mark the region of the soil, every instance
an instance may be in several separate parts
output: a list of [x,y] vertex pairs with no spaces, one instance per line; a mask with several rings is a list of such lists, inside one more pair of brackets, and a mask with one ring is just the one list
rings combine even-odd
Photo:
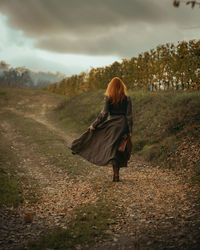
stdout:
[[[15,249],[19,247],[26,249],[27,243],[31,240],[37,239],[42,232],[55,226],[66,227],[66,222],[70,221],[71,215],[74,209],[82,205],[96,202],[100,195],[104,194],[105,198],[110,201],[117,201],[115,203],[120,212],[114,222],[110,224],[106,232],[110,237],[105,239],[97,240],[93,246],[87,246],[87,249],[179,249],[199,249],[200,245],[199,186],[189,182],[190,172],[186,169],[178,172],[156,166],[152,166],[148,163],[137,160],[132,156],[128,168],[122,168],[120,171],[120,183],[112,183],[112,167],[98,167],[91,166],[93,170],[91,175],[77,178],[73,178],[63,169],[54,164],[49,163],[49,159],[41,152],[37,148],[37,144],[33,144],[28,147],[24,141],[23,135],[18,132],[14,126],[6,121],[2,121],[0,125],[4,135],[11,144],[13,149],[20,159],[19,170],[19,174],[31,180],[40,198],[38,201],[32,202],[28,199],[23,202],[19,207],[4,207],[0,209],[0,249]],[[10,112],[14,112],[23,117],[27,117],[45,125],[48,130],[52,131],[65,139],[68,144],[75,138],[75,135],[68,134],[57,127],[47,119],[46,115],[49,108],[58,104],[52,102],[52,98],[47,95],[45,98],[33,97],[22,102],[19,102],[17,106],[8,106],[4,108]],[[24,195],[29,192],[30,186],[23,185],[23,191]],[[95,191],[92,182],[96,177],[99,181],[95,185]],[[80,245],[76,249],[83,249]],[[24,105],[27,109],[23,109]]]

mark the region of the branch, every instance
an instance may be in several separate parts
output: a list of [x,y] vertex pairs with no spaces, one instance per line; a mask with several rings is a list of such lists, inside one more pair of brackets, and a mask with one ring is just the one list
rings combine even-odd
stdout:
[[185,3],[187,5],[191,5],[191,8],[194,8],[196,5],[200,7],[200,1],[198,0],[199,1],[195,0],[186,1],[184,0],[174,0],[173,2],[173,6],[178,8],[180,5],[180,3]]

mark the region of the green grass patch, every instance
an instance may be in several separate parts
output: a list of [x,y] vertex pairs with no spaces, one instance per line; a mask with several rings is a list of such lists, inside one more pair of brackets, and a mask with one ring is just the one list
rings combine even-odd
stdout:
[[55,108],[53,112],[49,114],[49,119],[53,121],[57,121],[58,126],[65,130],[78,133],[81,133],[88,128],[91,123],[95,120],[97,115],[100,111],[102,109],[103,101],[104,96],[103,95],[104,91],[100,90],[96,91],[92,91],[73,96],[74,97],[65,97],[65,99]]
[[23,200],[21,180],[17,175],[16,169],[17,170],[18,159],[11,149],[11,146],[3,135],[0,130],[1,141],[0,139],[0,206],[5,205],[11,206],[9,205],[15,206],[19,205]]
[[[39,192],[38,183],[33,179],[26,177],[22,169],[18,167],[20,160],[17,154],[15,153],[11,144],[0,129],[0,134],[1,138],[0,143],[0,206],[6,205],[7,206],[14,206],[16,207],[22,203],[24,199],[28,200],[33,203],[38,202],[42,194]],[[27,192],[24,195],[23,190],[25,186],[26,188]],[[27,190],[27,185],[29,188]]]
[[16,176],[5,174],[0,173],[0,184],[1,182],[0,191],[1,195],[0,196],[0,206],[4,205],[8,205],[16,206],[23,202],[23,198],[21,194],[22,193],[20,184],[18,178],[16,178]]
[[168,156],[177,148],[176,142],[177,143],[175,136],[167,137],[162,140],[161,143],[158,143],[150,145],[145,145],[141,151],[139,153],[140,156],[143,156],[144,160],[156,163],[165,162],[166,165]]
[[49,231],[44,235],[37,241],[29,243],[28,248],[29,249],[74,249],[79,245],[82,249],[86,248],[96,240],[97,238],[106,237],[105,230],[114,219],[116,211],[114,212],[113,205],[100,201],[99,202],[85,206],[79,208],[74,211],[74,215],[72,219],[69,224],[67,224],[65,229],[63,228],[55,228]]

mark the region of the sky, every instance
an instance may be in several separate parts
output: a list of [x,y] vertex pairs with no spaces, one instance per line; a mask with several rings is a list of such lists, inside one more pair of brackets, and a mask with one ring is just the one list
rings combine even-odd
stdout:
[[39,71],[60,72],[68,76],[84,71],[88,72],[92,68],[100,67],[109,65],[116,61],[121,62],[123,58],[129,59],[160,44],[173,43],[184,40],[200,39],[200,9],[197,5],[194,9],[182,3],[179,8],[174,8],[171,0],[0,0],[0,61],[2,60],[14,67],[24,66],[34,71]]

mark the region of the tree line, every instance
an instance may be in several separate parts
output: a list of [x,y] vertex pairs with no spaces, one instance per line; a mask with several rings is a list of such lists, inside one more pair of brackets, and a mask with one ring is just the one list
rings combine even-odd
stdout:
[[88,73],[84,72],[67,77],[62,80],[58,83],[50,85],[44,89],[55,93],[67,95],[74,95],[86,91],[96,89],[105,89],[109,81],[115,76],[117,76],[121,78],[129,89],[138,89],[143,88],[151,91],[173,89],[177,90],[182,89],[182,90],[191,89],[200,89],[200,40],[192,40],[187,42],[185,41],[178,42],[176,46],[172,43],[157,46],[156,48],[138,55],[138,57],[133,57],[130,59],[122,59],[121,63],[116,61],[111,65],[104,67],[92,68]]

